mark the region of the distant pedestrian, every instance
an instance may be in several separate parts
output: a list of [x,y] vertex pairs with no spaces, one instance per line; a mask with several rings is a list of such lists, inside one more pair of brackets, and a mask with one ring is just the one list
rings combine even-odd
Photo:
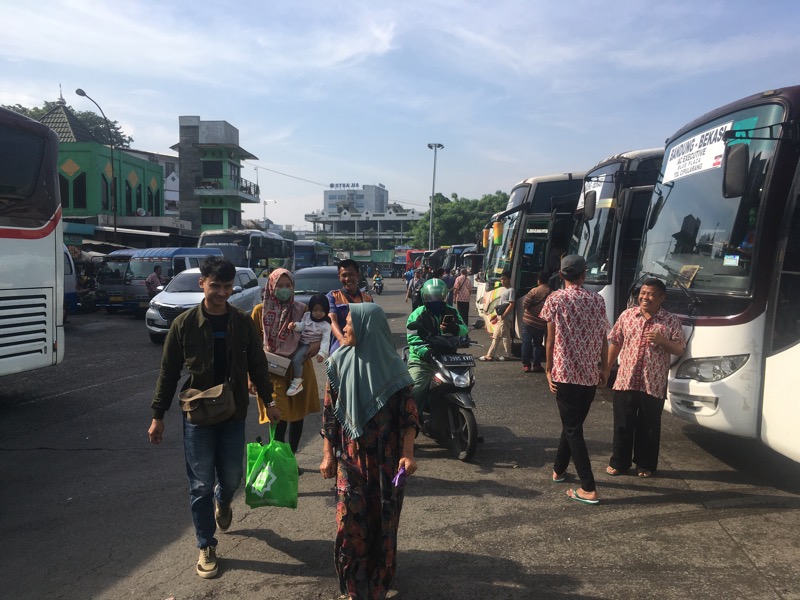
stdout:
[[153,271],[145,280],[145,284],[148,294],[151,299],[159,293],[158,287],[163,285],[163,281],[161,278],[162,267],[158,264],[154,266]]
[[544,373],[542,362],[545,357],[545,351],[543,343],[547,326],[547,322],[541,319],[539,315],[546,299],[552,291],[548,283],[549,276],[547,271],[541,271],[538,275],[537,281],[538,285],[530,290],[523,299],[523,323],[521,355],[524,372]]
[[466,268],[462,268],[459,275],[456,279],[453,286],[453,300],[455,301],[456,307],[462,318],[465,324],[469,325],[469,309],[471,300],[472,284]]
[[666,286],[660,279],[648,278],[643,283],[638,297],[639,306],[630,308],[622,313],[609,334],[608,368],[620,357],[619,371],[614,385],[613,408],[614,420],[613,449],[607,472],[613,476],[622,474],[636,463],[639,477],[651,477],[657,468],[660,442],[661,420],[666,394],[671,355],[682,355],[686,343],[681,324],[678,318],[661,307],[666,295]]
[[410,298],[412,302],[412,312],[422,305],[421,290],[426,280],[424,278],[422,269],[417,269],[414,274],[414,278],[410,282],[408,286],[405,300],[407,303]]
[[511,275],[509,271],[503,271],[500,278],[500,282],[503,289],[500,293],[495,304],[495,313],[490,319],[494,327],[491,343],[485,355],[480,357],[479,361],[494,361],[494,352],[502,343],[504,354],[498,357],[499,361],[512,360],[511,331],[514,326],[515,304],[515,290],[510,284]]
[[568,464],[572,458],[581,483],[581,488],[568,490],[568,498],[590,504],[598,504],[599,498],[583,433],[583,426],[596,392],[597,385],[605,385],[607,369],[607,333],[609,328],[604,301],[599,295],[582,288],[586,273],[586,262],[580,255],[567,255],[562,259],[560,273],[566,287],[549,295],[539,316],[547,322],[546,361],[546,373],[550,389],[555,394],[562,424],[562,431],[554,462],[552,478],[555,483],[565,481]]
[[455,281],[455,277],[451,273],[451,269],[445,269],[441,278],[447,286],[449,291],[447,299],[447,303],[453,305],[453,288]]
[[410,267],[403,275],[405,282],[406,287],[407,289],[409,285],[414,276],[414,269]]

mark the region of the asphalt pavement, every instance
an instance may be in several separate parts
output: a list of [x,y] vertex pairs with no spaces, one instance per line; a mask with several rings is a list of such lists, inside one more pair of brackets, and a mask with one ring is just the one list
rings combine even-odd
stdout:
[[[654,479],[605,476],[612,432],[610,393],[600,390],[587,420],[586,436],[602,502],[591,507],[566,499],[567,488],[579,486],[571,466],[566,484],[550,483],[551,466],[560,431],[556,405],[542,375],[522,373],[519,361],[476,366],[479,429],[485,440],[470,463],[456,461],[429,439],[419,436],[416,452],[420,470],[409,481],[400,527],[396,588],[404,599],[631,598],[715,598],[800,599],[800,466],[749,440],[718,434],[664,415],[660,467]],[[200,580],[194,569],[197,553],[189,511],[178,407],[167,413],[164,442],[158,448],[148,444],[149,405],[158,371],[161,348],[149,341],[142,319],[99,313],[72,316],[66,328],[66,359],[56,368],[0,378],[0,594],[5,598],[132,599],[324,599],[337,597],[333,563],[334,501],[332,482],[321,479],[317,470],[321,456],[320,415],[308,416],[298,460],[302,469],[298,509],[246,508],[241,492],[235,499],[233,525],[219,540],[220,575],[214,580]],[[375,300],[385,308],[400,348],[410,305],[403,302],[402,281],[388,278],[384,294]],[[264,434],[251,406],[247,438]],[[471,337],[488,346],[488,335],[479,329]]]

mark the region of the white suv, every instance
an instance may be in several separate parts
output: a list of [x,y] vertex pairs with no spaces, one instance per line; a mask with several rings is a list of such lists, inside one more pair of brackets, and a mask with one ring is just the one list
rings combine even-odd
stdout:
[[[184,311],[198,305],[203,299],[203,292],[199,285],[201,274],[199,268],[191,268],[181,272],[173,278],[163,290],[152,299],[146,313],[145,322],[151,341],[159,344],[163,342],[173,320]],[[254,272],[249,268],[237,267],[233,293],[229,300],[230,304],[249,313],[261,300],[263,284],[266,280],[259,281]]]

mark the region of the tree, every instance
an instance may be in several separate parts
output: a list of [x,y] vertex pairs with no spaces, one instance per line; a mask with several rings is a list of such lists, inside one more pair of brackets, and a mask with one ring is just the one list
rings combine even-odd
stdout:
[[[450,200],[438,192],[434,199],[434,243],[436,247],[478,242],[483,228],[489,221],[492,215],[505,209],[509,198],[508,194],[499,190],[493,194],[484,195],[480,200],[462,198],[452,193]],[[427,248],[429,235],[429,213],[423,213],[421,219],[415,223],[411,230],[411,244],[416,248]]]
[[[114,147],[129,148],[133,138],[124,133],[117,121],[109,120],[108,124],[113,137],[109,138],[105,118],[91,111],[76,111],[71,106],[66,106],[89,130],[99,143],[107,145],[113,140]],[[42,107],[27,108],[20,105],[3,105],[3,107],[38,121],[47,113],[58,106],[59,102],[46,101]]]
[[285,239],[296,241],[299,237],[294,232],[290,230],[283,229],[278,231],[279,235]]

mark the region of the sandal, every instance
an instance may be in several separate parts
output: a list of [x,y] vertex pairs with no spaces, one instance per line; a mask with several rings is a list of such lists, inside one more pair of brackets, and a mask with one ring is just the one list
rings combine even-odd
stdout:
[[484,356],[480,356],[478,360],[480,361],[489,362],[493,361],[494,360],[492,357]]
[[653,476],[653,472],[647,469],[638,469],[638,477],[645,478],[650,478]]
[[579,495],[577,489],[569,489],[567,493],[568,498],[579,502],[592,505],[596,505],[600,502],[599,498],[592,499]]
[[615,468],[609,465],[606,469],[606,473],[609,475],[613,476],[617,476],[621,475],[623,471]]
[[565,481],[566,479],[566,471],[565,471],[560,474],[558,474],[554,471],[553,470],[552,478],[552,482],[555,483],[561,483]]

